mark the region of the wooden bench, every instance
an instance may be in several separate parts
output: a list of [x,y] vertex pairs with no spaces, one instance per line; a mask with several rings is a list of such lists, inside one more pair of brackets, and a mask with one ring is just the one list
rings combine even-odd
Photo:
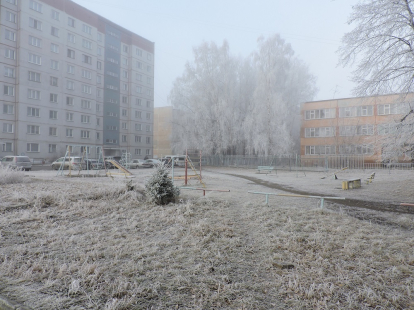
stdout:
[[258,169],[258,173],[260,173],[262,171],[268,171],[266,172],[271,173],[271,171],[275,170],[273,166],[258,166],[257,171]]
[[361,179],[352,179],[348,180],[342,181],[342,188],[343,190],[347,190],[351,189],[360,188],[361,186]]

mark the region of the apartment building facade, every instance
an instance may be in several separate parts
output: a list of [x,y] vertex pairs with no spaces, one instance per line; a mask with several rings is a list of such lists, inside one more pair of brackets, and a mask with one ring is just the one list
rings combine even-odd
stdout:
[[136,34],[131,32],[69,0],[1,0],[0,14],[0,68],[3,72],[0,76],[0,80],[3,86],[0,90],[0,156],[24,154],[32,158],[53,159],[64,155],[68,145],[82,146],[73,153],[87,151],[90,158],[98,156],[99,148],[104,148],[106,156],[128,152],[135,158],[153,157],[154,67],[154,43]]
[[382,146],[385,136],[389,135],[397,123],[409,108],[409,102],[413,100],[413,94],[403,95],[396,94],[370,97],[349,98],[308,102],[304,103],[301,108],[301,156],[310,159],[318,156],[335,155],[363,155],[366,162],[379,162],[383,161]]

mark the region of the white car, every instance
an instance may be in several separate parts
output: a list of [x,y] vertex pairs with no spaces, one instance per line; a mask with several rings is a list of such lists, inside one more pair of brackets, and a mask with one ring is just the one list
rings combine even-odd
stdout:
[[10,167],[14,169],[21,169],[26,171],[30,171],[32,167],[32,164],[30,158],[26,156],[4,156],[1,161],[1,165],[5,167]]
[[130,168],[132,169],[143,168],[142,163],[143,165],[144,161],[143,159],[136,159],[132,160],[129,164],[128,162],[129,169]]

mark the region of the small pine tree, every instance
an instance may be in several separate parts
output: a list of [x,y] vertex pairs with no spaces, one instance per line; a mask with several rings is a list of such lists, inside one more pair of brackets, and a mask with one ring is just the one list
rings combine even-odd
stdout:
[[145,185],[145,191],[149,201],[155,203],[159,205],[164,205],[174,201],[179,196],[180,192],[179,188],[175,186],[172,181],[168,176],[169,173],[166,167],[162,164],[157,166],[152,176]]

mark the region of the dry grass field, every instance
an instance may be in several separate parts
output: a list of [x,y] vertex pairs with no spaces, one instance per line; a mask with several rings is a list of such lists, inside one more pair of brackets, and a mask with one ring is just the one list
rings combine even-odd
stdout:
[[[142,194],[145,182],[151,173],[150,169],[135,170],[133,182],[137,191],[128,191],[126,178],[67,178],[50,171],[24,172],[7,180],[0,174],[0,295],[35,309],[343,309],[414,309],[414,215],[409,212],[380,212],[331,203],[320,209],[318,200],[274,196],[266,206],[263,196],[250,194],[246,191],[275,191],[259,183],[250,181],[234,175],[253,177],[269,184],[275,183],[303,190],[313,190],[322,194],[388,202],[411,198],[397,183],[404,180],[410,194],[414,172],[380,173],[373,183],[358,190],[346,191],[338,190],[339,182],[321,178],[321,173],[298,175],[294,172],[280,172],[276,175],[260,175],[251,170],[215,168],[203,171],[204,182],[212,189],[229,189],[230,193],[208,192],[204,198],[201,191],[182,190],[179,203],[162,206],[148,204]],[[191,186],[199,186],[193,180]],[[378,189],[387,187],[387,192]]]

